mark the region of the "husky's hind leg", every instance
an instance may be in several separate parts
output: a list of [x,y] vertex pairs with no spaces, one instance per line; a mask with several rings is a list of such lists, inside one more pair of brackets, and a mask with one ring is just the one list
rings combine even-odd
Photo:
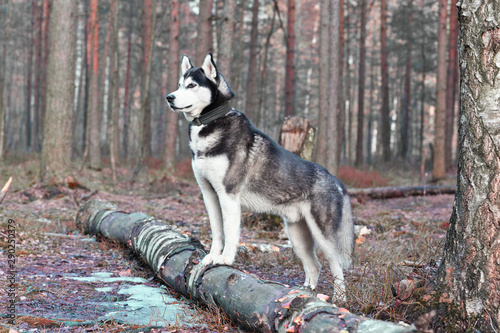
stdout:
[[321,266],[315,254],[315,243],[310,231],[304,219],[297,222],[289,222],[285,220],[286,230],[295,252],[301,261],[303,265],[305,273],[305,280],[304,285],[313,289],[317,286],[317,284]]

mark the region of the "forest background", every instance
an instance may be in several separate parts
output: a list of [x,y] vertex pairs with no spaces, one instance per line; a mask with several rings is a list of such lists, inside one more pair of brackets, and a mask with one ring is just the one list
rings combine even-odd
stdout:
[[[339,165],[377,165],[381,162],[397,164],[404,161],[415,167],[427,164],[435,179],[443,178],[453,168],[456,155],[456,92],[458,78],[456,1],[391,0],[327,1],[310,0],[170,1],[76,1],[75,13],[67,17],[73,38],[66,46],[74,79],[70,87],[75,97],[63,118],[68,120],[70,145],[58,154],[96,169],[111,165],[129,165],[135,174],[145,165],[174,169],[176,165],[190,163],[186,119],[170,111],[164,97],[177,87],[180,54],[189,54],[198,67],[207,52],[213,52],[220,70],[237,94],[232,106],[245,112],[257,126],[277,140],[284,116],[306,116],[318,127],[315,159],[335,174]],[[47,109],[47,79],[51,76],[48,60],[51,40],[63,40],[48,26],[53,10],[50,0],[1,0],[0,5],[0,90],[0,159],[16,156],[43,156],[61,148],[55,145],[42,149],[45,136],[63,141],[61,125],[45,126],[59,121],[46,115],[55,110]],[[48,157],[48,166],[42,166],[40,176],[46,179],[60,173]]]

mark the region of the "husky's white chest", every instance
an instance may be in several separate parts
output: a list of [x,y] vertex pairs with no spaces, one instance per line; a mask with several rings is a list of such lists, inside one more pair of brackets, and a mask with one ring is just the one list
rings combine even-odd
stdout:
[[213,156],[209,152],[220,142],[220,131],[216,131],[205,136],[200,136],[199,133],[205,126],[192,126],[190,134],[190,143],[189,143],[192,154],[192,165],[194,173],[197,179],[204,178],[211,182],[213,186],[217,183],[222,184],[225,175],[229,166],[229,161],[226,154],[221,154]]

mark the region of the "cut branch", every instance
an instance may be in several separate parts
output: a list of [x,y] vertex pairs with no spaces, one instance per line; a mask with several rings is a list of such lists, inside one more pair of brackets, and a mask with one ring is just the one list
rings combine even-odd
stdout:
[[228,266],[210,266],[199,269],[196,265],[206,253],[199,241],[177,232],[174,228],[142,213],[126,213],[119,211],[117,207],[110,203],[98,200],[91,200],[81,207],[76,219],[77,226],[86,233],[106,237],[128,245],[143,259],[164,282],[187,298],[200,304],[220,307],[234,322],[245,328],[260,332],[334,332],[343,329],[352,332],[415,332],[414,326],[405,326],[364,318],[350,313],[344,309],[340,309],[320,299],[310,290],[291,288],[275,282],[265,281],[249,274]]
[[404,197],[413,196],[435,195],[444,194],[454,194],[456,190],[456,186],[403,186],[401,187],[382,187],[376,188],[354,189],[349,189],[349,195],[353,197],[368,197],[372,199],[383,199]]
[[0,195],[0,203],[2,203],[6,195],[9,190],[12,183],[13,179],[11,176],[9,179],[1,190]]

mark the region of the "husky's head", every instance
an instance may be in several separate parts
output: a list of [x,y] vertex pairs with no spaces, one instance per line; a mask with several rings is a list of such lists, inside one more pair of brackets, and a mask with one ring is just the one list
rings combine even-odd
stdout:
[[202,113],[208,112],[234,97],[234,93],[224,78],[218,71],[211,52],[205,58],[202,67],[194,67],[187,55],[182,55],[181,66],[181,76],[179,82],[179,89],[169,94],[166,98],[171,109],[176,112],[183,112],[187,119],[191,121],[195,118],[199,117]]

